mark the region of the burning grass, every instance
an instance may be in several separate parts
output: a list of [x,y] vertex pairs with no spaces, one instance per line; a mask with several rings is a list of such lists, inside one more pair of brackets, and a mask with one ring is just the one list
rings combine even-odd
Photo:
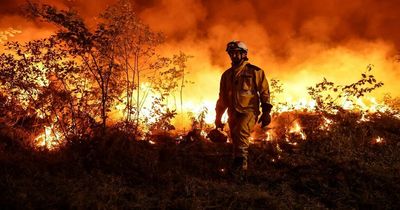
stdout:
[[[400,188],[399,181],[400,161],[398,155],[400,151],[399,119],[383,113],[369,115],[369,121],[360,121],[362,114],[345,111],[335,115],[323,116],[305,112],[287,113],[275,117],[275,123],[282,121],[295,119],[287,128],[267,130],[275,133],[273,139],[255,139],[250,148],[250,170],[246,181],[238,182],[224,175],[230,164],[230,143],[215,144],[201,137],[179,141],[179,136],[165,135],[154,135],[140,141],[129,140],[127,134],[116,129],[110,130],[106,136],[70,141],[57,152],[31,150],[27,147],[16,144],[10,135],[3,135],[0,157],[1,164],[0,173],[1,198],[0,205],[6,208],[31,208],[35,209],[76,208],[182,209],[204,209],[208,208],[225,209],[250,209],[339,208],[397,209],[400,205],[398,192]],[[279,133],[286,129],[288,133]]]

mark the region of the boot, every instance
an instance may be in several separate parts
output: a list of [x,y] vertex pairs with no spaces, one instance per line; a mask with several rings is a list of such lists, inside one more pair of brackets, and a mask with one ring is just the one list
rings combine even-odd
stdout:
[[247,160],[243,157],[235,157],[233,161],[233,163],[231,169],[231,174],[234,179],[238,181],[244,181],[246,177],[247,169]]

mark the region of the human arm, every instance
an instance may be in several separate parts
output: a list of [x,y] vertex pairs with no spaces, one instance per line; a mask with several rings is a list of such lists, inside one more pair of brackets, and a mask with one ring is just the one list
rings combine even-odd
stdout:
[[269,85],[267,79],[263,70],[259,70],[258,72],[257,70],[258,76],[257,87],[260,98],[261,106],[262,110],[262,114],[257,123],[261,123],[261,127],[264,127],[270,124],[271,120],[271,116],[270,113],[273,106],[271,105],[270,100],[270,94]]
[[222,118],[222,116],[226,110],[228,106],[227,107],[225,96],[226,91],[224,78],[222,75],[220,82],[219,98],[218,99],[216,105],[215,112],[216,110],[216,115],[215,124],[217,128],[223,128],[224,126],[224,125],[221,120]]

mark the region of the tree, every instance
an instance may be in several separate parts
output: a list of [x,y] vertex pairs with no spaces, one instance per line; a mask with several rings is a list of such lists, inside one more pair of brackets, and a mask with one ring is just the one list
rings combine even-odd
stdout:
[[60,27],[59,31],[56,33],[55,38],[63,42],[68,50],[68,52],[83,69],[85,77],[98,86],[93,88],[92,93],[98,95],[99,100],[94,103],[98,103],[103,133],[105,132],[109,109],[113,101],[119,96],[121,89],[118,83],[122,69],[120,65],[117,61],[117,55],[118,51],[117,38],[121,32],[110,26],[105,23],[99,23],[94,31],[90,31],[88,27],[77,13],[73,11],[68,11],[58,10],[54,7],[49,5],[44,5],[40,6],[31,3],[29,7],[31,14],[35,17],[54,24]]
[[183,88],[185,87],[185,83],[187,83],[190,81],[185,80],[185,72],[187,65],[186,66],[187,61],[191,58],[193,58],[193,56],[187,55],[185,53],[181,52],[180,53],[179,55],[174,55],[173,57],[173,61],[174,65],[178,67],[177,72],[181,75],[180,78],[181,78],[180,89],[179,94],[180,92],[180,100],[181,112],[183,112]]
[[[141,96],[140,87],[142,79],[142,73],[149,74],[161,68],[150,64],[157,60],[156,51],[155,53],[156,47],[164,41],[163,34],[154,32],[150,29],[148,25],[144,24],[136,14],[130,2],[126,0],[120,0],[114,5],[108,8],[101,16],[104,20],[103,28],[105,27],[115,35],[115,42],[118,47],[117,49],[116,58],[124,71],[125,77],[124,81],[126,94],[125,99],[126,122],[132,122],[134,113],[136,124],[139,124],[139,120],[141,108],[146,96]],[[136,90],[136,100],[133,98],[134,90]]]
[[[135,123],[136,134],[139,123],[140,112],[150,91],[162,92],[159,97],[153,97],[153,113],[157,119],[166,120],[165,124],[156,124],[149,126],[163,130],[170,129],[170,121],[175,115],[175,110],[169,110],[165,103],[166,97],[180,88],[181,108],[183,101],[182,90],[186,82],[185,77],[186,61],[191,57],[181,53],[170,58],[162,57],[156,54],[156,47],[164,41],[162,34],[153,32],[136,16],[132,7],[128,1],[121,0],[101,14],[95,27],[91,29],[77,13],[71,10],[59,10],[53,6],[28,3],[27,7],[31,18],[38,19],[58,26],[58,32],[46,39],[33,41],[22,44],[15,42],[10,42],[6,44],[8,52],[1,55],[0,88],[2,92],[0,99],[10,106],[17,104],[13,111],[20,110],[22,116],[32,116],[45,120],[45,124],[60,131],[67,137],[88,135],[99,123],[104,133],[106,131],[107,119],[112,106],[122,101],[126,104],[126,122]],[[140,89],[141,82],[146,80],[150,83],[149,87],[143,95]],[[136,89],[136,100],[133,96]],[[1,109],[6,110],[4,105]]]
[[152,86],[153,90],[161,96],[166,97],[179,91],[180,97],[181,110],[183,106],[183,89],[187,83],[191,83],[191,81],[185,80],[185,74],[189,73],[187,71],[186,73],[187,61],[193,57],[182,52],[177,55],[173,55],[172,58],[164,57],[158,61],[161,61],[155,64],[159,70],[157,75],[151,78],[151,84],[157,84]]

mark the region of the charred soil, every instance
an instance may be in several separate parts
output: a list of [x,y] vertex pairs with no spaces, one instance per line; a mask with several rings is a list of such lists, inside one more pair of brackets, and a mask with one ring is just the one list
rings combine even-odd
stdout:
[[[329,131],[306,130],[307,140],[300,139],[296,145],[288,144],[283,141],[263,141],[250,145],[250,169],[244,181],[238,181],[226,175],[231,160],[229,143],[213,143],[204,139],[177,143],[176,138],[168,135],[152,136],[152,143],[145,141],[136,141],[117,131],[109,131],[107,135],[84,140],[71,141],[57,151],[36,151],[17,143],[16,137],[4,133],[1,138],[0,157],[0,203],[1,209],[355,209],[398,209],[400,205],[400,145],[399,120],[383,116],[371,118],[369,122],[358,123],[353,117],[335,119],[337,123]],[[310,116],[299,116],[303,123],[316,121]],[[372,141],[378,135],[384,140],[377,142]]]

